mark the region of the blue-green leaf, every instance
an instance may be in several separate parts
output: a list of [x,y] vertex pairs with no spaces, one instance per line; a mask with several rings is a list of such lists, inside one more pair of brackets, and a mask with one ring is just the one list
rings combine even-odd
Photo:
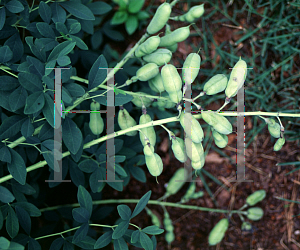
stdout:
[[34,57],[28,56],[27,55],[26,59],[29,65],[30,65],[29,68],[30,72],[37,75],[38,75],[41,80],[45,73],[45,64],[41,62],[41,61]]
[[52,13],[52,19],[54,23],[58,22],[65,23],[66,19],[66,12],[57,2],[53,2],[55,3],[52,3],[50,7],[51,7]]
[[[103,182],[104,178],[102,174],[102,172],[100,168],[97,168],[90,176],[89,181],[91,189],[93,193],[101,192],[105,185],[105,182]],[[100,182],[98,181],[99,179],[100,181]]]
[[60,237],[60,238],[55,239],[52,243],[49,250],[60,250],[64,243],[64,239]]
[[80,170],[86,173],[91,173],[95,171],[98,167],[98,164],[95,160],[91,159],[85,159],[79,163],[78,166]]
[[138,13],[142,8],[144,4],[145,0],[129,0],[128,11],[131,13]]
[[132,232],[131,237],[131,241],[129,242],[134,243],[135,243],[139,241],[140,233],[140,232],[141,231],[137,230],[133,232]]
[[45,102],[42,112],[43,110],[43,115],[44,115],[48,123],[54,128],[54,110],[53,105],[54,107],[54,102],[52,98],[46,93],[44,93]]
[[18,88],[11,93],[9,99],[9,103],[10,107],[13,112],[19,109],[24,107],[26,103],[26,100],[28,96],[27,92],[25,88],[21,86],[18,87]]
[[32,238],[29,238],[28,250],[41,250],[41,246],[40,246],[39,242]]
[[18,234],[19,230],[19,224],[18,219],[15,212],[12,207],[8,207],[8,215],[6,221],[6,230],[10,237],[13,238]]
[[122,237],[125,233],[128,228],[129,224],[129,220],[122,220],[115,229],[112,235],[112,239],[118,239]]
[[47,61],[56,60],[60,57],[66,55],[72,51],[76,44],[75,42],[67,41],[65,41],[56,46],[52,51],[49,56]]
[[61,5],[70,13],[76,17],[81,18],[79,19],[90,20],[95,20],[95,18],[93,14],[89,8],[82,4],[78,2],[60,2]]
[[39,5],[39,9],[38,9],[40,17],[44,20],[43,21],[49,24],[51,20],[51,18],[52,12],[50,7],[45,2],[41,1]]
[[80,185],[84,185],[85,181],[85,177],[83,172],[79,169],[76,163],[75,163],[71,160],[69,160],[69,171],[72,182],[78,187]]
[[89,225],[90,224],[86,223],[84,224],[78,229],[76,231],[73,237],[72,242],[73,243],[77,243],[84,239],[87,235],[88,229],[89,229]]
[[92,213],[92,209],[93,205],[91,196],[87,190],[82,186],[80,185],[78,188],[77,198],[79,203],[81,207],[86,208],[89,213],[90,217]]
[[129,207],[126,205],[118,205],[117,208],[119,214],[122,220],[129,220],[131,215],[131,211]]
[[100,1],[96,1],[98,2],[92,2],[87,5],[88,9],[89,7],[91,11],[92,11],[94,15],[103,15],[107,13],[112,10],[112,7],[108,4],[104,2]]
[[15,198],[13,194],[6,188],[2,186],[0,186],[0,201],[4,203],[9,203],[15,200]]
[[9,1],[9,2],[5,4],[5,7],[12,13],[19,13],[24,10],[24,6],[18,1],[16,0],[13,0]]
[[78,33],[81,29],[81,26],[80,22],[74,19],[69,18],[66,22],[66,26],[69,31],[69,34],[74,34]]
[[88,90],[90,90],[96,87],[104,81],[107,76],[107,71],[108,65],[104,56],[102,55],[100,55],[96,61],[94,63],[89,73],[88,78],[89,82],[88,86]]
[[93,49],[95,50],[99,48],[102,43],[103,39],[102,30],[99,30],[95,32],[91,37],[91,44]]
[[16,215],[17,215],[19,222],[19,223],[24,230],[28,235],[30,235],[31,227],[31,219],[27,211],[21,207],[19,206],[15,206]]
[[80,208],[74,208],[72,211],[72,213],[74,220],[80,223],[84,223],[88,222],[89,218],[90,220],[90,215],[87,209],[83,207],[78,207]]
[[64,243],[63,250],[74,250],[74,245],[71,243],[65,240]]
[[14,115],[5,119],[0,126],[0,139],[4,139],[9,138],[17,134],[20,130],[23,122],[26,118],[18,115]]
[[104,248],[106,246],[112,241],[112,237],[113,231],[111,230],[105,233],[97,239],[97,240],[94,246],[94,249]]
[[153,235],[151,238],[153,245],[153,250],[156,250],[157,248],[157,241],[155,236]]
[[24,51],[23,42],[21,41],[19,33],[13,34],[10,38],[5,41],[4,46],[6,45],[10,48],[13,53],[13,58],[8,62],[10,63],[14,63],[18,61],[22,58]]
[[127,19],[128,18],[128,14],[127,11],[123,10],[118,10],[120,11],[115,12],[114,16],[112,18],[110,23],[112,24],[110,25],[116,25],[124,23]]
[[62,56],[58,58],[57,61],[58,65],[63,66],[61,67],[66,66],[70,64],[71,64],[71,60],[70,59],[68,56]]
[[153,250],[153,245],[152,241],[149,236],[145,234],[145,233],[141,231],[140,234],[140,242],[142,246],[145,250]]
[[20,85],[18,79],[17,79],[13,77],[9,76],[5,75],[7,76],[0,76],[0,88],[2,91],[6,91],[15,89],[16,88]]
[[26,166],[23,159],[15,150],[11,149],[9,149],[12,157],[12,159],[11,163],[8,163],[7,166],[8,170],[13,177],[16,181],[23,185],[26,183],[26,179],[27,173]]
[[83,40],[78,37],[73,35],[69,35],[72,40],[72,41],[76,42],[76,46],[83,50],[87,50],[89,49],[87,45],[85,44]]
[[5,46],[0,47],[0,63],[2,63],[10,61],[13,57],[13,53],[10,48],[7,45]]
[[129,16],[126,21],[125,24],[125,28],[128,34],[131,35],[137,30],[138,26],[138,20],[136,16],[130,15]]
[[6,19],[6,13],[5,8],[2,7],[0,10],[0,29],[1,31],[4,26]]
[[0,245],[2,249],[8,249],[10,244],[10,241],[5,238],[1,236],[0,239]]
[[36,25],[37,28],[41,35],[42,35],[47,38],[55,38],[55,34],[51,26],[48,24],[44,22],[38,22]]
[[26,138],[30,136],[32,136],[32,135],[34,132],[34,127],[32,123],[31,122],[30,118],[27,118],[27,120],[25,120],[21,128],[21,134]]
[[31,114],[35,113],[39,111],[44,107],[45,101],[44,97],[44,93],[43,91],[39,91],[37,92],[36,92],[27,97],[24,112],[24,114]]
[[22,208],[26,210],[31,217],[37,217],[41,216],[41,212],[40,211],[36,206],[31,203],[27,202],[16,202],[18,203],[13,203],[13,205],[17,205],[22,207]]
[[149,191],[140,199],[135,208],[131,216],[131,218],[134,218],[136,216],[144,209],[148,202],[150,198],[151,194],[151,190]]
[[56,25],[56,30],[59,32],[61,32],[66,35],[68,34],[68,32],[67,28],[65,24],[60,22],[57,22]]
[[85,89],[80,85],[76,83],[66,83],[65,85],[64,83],[64,87],[68,90],[72,97],[80,97],[84,95],[85,93]]
[[114,249],[115,250],[128,250],[128,246],[125,240],[121,237],[122,238],[115,239],[113,243]]
[[[39,49],[33,42],[33,37],[31,37],[27,36],[26,38],[25,36],[25,40],[28,45],[30,48],[32,53],[39,59],[44,62],[46,61],[46,47]],[[36,39],[35,42],[37,44],[40,39]],[[43,38],[46,39],[50,39],[48,38]],[[53,39],[50,40],[53,41]]]
[[87,236],[79,242],[75,243],[76,245],[77,246],[81,248],[82,249],[91,250],[89,249],[94,249],[94,247],[96,240],[88,236]]
[[37,75],[29,73],[19,73],[18,78],[21,85],[26,89],[33,92],[40,91],[44,90],[43,89],[43,86],[41,81],[39,77]]
[[67,117],[66,117],[63,123],[62,130],[62,137],[63,141],[70,152],[74,154],[79,150],[81,142],[83,140],[81,131],[73,120]]
[[158,227],[154,225],[150,226],[149,226],[143,229],[142,228],[142,232],[152,235],[157,235],[163,233],[164,231],[165,230],[161,229]]

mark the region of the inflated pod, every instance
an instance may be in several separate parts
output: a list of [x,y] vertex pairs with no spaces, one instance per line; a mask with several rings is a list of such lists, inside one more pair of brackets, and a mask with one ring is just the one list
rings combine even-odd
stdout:
[[271,135],[272,136],[276,138],[279,138],[280,136],[280,126],[279,124],[275,122],[275,120],[271,118],[272,119],[267,119],[268,127],[268,129]]
[[151,155],[145,155],[145,159],[146,165],[151,175],[156,177],[160,175],[162,172],[163,168],[163,164],[162,160],[158,154],[154,153]]
[[148,81],[149,85],[149,86],[152,90],[156,92],[161,93],[165,90],[162,78],[160,73],[158,74],[153,78]]
[[247,218],[254,221],[260,220],[263,216],[264,212],[262,211],[264,210],[259,207],[253,207],[251,208],[250,208],[247,210],[248,214],[247,213]]
[[135,56],[137,57],[141,57],[151,53],[155,51],[158,47],[160,42],[160,37],[158,36],[153,36],[149,38],[148,38],[145,42],[138,46],[138,47],[135,52]]
[[154,147],[149,143],[150,144],[146,144],[143,149],[143,151],[145,156],[152,156],[154,153]]
[[177,29],[173,31],[167,35],[163,36],[160,41],[159,47],[166,47],[171,46],[175,44],[186,40],[190,34],[190,31],[189,26],[185,26],[187,27],[182,27]]
[[174,195],[175,194],[181,189],[188,177],[188,171],[183,167],[177,170],[169,181],[166,190],[166,196]]
[[175,239],[175,235],[174,235],[173,231],[167,231],[166,235],[165,233],[165,238],[166,242],[170,245]]
[[247,65],[245,61],[240,58],[240,59],[235,65],[231,72],[229,81],[225,90],[225,93],[226,97],[230,98],[235,96],[240,88],[242,87],[246,78],[247,74]]
[[213,95],[221,92],[225,90],[227,85],[228,81],[227,77],[223,74],[218,74],[214,76],[207,82],[206,82],[203,88],[203,93],[204,91],[206,95]]
[[203,120],[211,126],[218,132],[225,135],[232,133],[232,126],[230,122],[223,116],[217,113],[210,111],[203,111],[201,112]]
[[218,132],[214,130],[212,133],[213,137],[214,140],[216,145],[220,148],[222,148],[226,147],[226,146],[228,143],[228,139],[227,135],[221,134]]
[[170,4],[165,2],[158,7],[154,16],[150,22],[147,28],[147,33],[151,35],[157,32],[163,28],[166,24],[170,16],[171,12],[171,6]]
[[249,206],[251,206],[255,205],[259,202],[263,200],[266,196],[266,191],[262,189],[260,190],[258,190],[253,193],[247,197],[246,202]]
[[143,56],[143,60],[147,62],[148,63],[154,63],[159,66],[161,66],[170,62],[172,56],[172,52],[170,50],[166,49],[158,49],[153,52],[153,53]]
[[167,91],[170,97],[171,101],[178,103],[182,100],[182,92],[180,96],[179,94],[181,91],[182,85],[182,81],[180,76],[177,70],[174,65],[168,64],[164,66],[163,66],[161,70],[161,74],[165,90]]
[[285,142],[285,138],[284,137],[282,138],[277,139],[276,143],[274,145],[274,149],[273,147],[274,151],[279,151],[281,149]]
[[181,199],[182,204],[183,203],[186,202],[190,200],[192,195],[195,193],[196,187],[196,182],[194,181],[192,181],[189,186],[185,194]]
[[[147,145],[148,142],[150,142],[151,146],[153,146],[154,147],[156,143],[156,134],[154,128],[154,126],[149,126],[151,127],[142,128],[140,134],[139,132],[141,142],[143,146]],[[140,125],[148,123],[152,121],[152,120],[149,114],[143,114],[140,116],[139,125]],[[147,137],[145,141],[145,136]]]
[[187,137],[191,139],[192,139],[193,142],[198,143],[202,142],[203,140],[204,134],[201,126],[199,122],[195,119],[191,113],[186,113],[182,112],[180,116],[180,123],[185,132]]
[[144,105],[145,107],[149,107],[151,105],[152,101],[152,100],[147,97],[143,96],[148,94],[145,93],[143,92],[135,92],[142,95],[141,96],[137,96],[135,95],[131,101],[138,107],[142,107]]
[[187,160],[187,156],[185,151],[185,147],[184,140],[178,137],[172,137],[172,145],[171,147],[175,157],[176,157],[176,159],[183,163]]
[[[132,118],[126,109],[122,107],[121,106],[118,115],[118,123],[121,129],[123,130],[129,128],[130,128],[137,125],[136,121]],[[132,131],[125,134],[128,136],[135,136],[137,133],[137,131]]]
[[98,112],[92,112],[95,111],[99,111],[100,109],[100,104],[97,102],[92,102],[90,105],[90,111],[91,109],[90,118],[89,126],[91,130],[94,135],[98,135],[102,133],[104,129],[104,123],[100,113]]
[[199,55],[196,53],[190,53],[185,60],[184,65],[183,63],[182,76],[183,82],[189,84],[193,83],[196,78],[198,75],[200,68],[201,59]]
[[147,64],[141,67],[136,73],[136,76],[132,78],[135,79],[135,78],[141,81],[147,81],[153,78],[158,74],[159,74],[159,69],[157,65],[158,64],[152,63],[147,63]]
[[227,231],[229,224],[229,222],[227,218],[223,218],[215,225],[211,232],[210,231],[208,242],[209,240],[209,245],[214,245],[218,244],[222,240],[225,235],[226,230]]
[[[200,166],[202,162],[204,165],[204,157],[205,159],[203,147],[201,143],[195,143],[189,138],[185,138],[185,144],[186,152],[187,156],[191,159],[191,161],[195,163],[194,166]],[[198,163],[200,164],[197,164]]]
[[205,159],[204,154],[200,161],[191,161],[191,165],[193,169],[198,170],[203,168],[205,161]]
[[190,23],[194,22],[194,21],[202,16],[204,12],[204,4],[200,4],[202,5],[192,7],[186,14],[179,16],[174,20],[176,20],[190,22]]
[[[165,47],[170,50],[170,51],[174,53],[174,51],[175,53],[178,47],[178,44],[176,43],[170,46]],[[165,35],[167,35],[171,33],[172,32],[170,26],[171,25],[166,24]]]
[[[162,99],[158,99],[157,102],[156,101],[158,107],[162,109],[166,109],[173,108],[176,104],[174,102],[170,101],[171,100],[166,101]],[[161,96],[170,99],[168,93],[164,92]]]
[[153,224],[154,225],[160,228],[161,227],[161,223],[159,219],[149,208],[145,207],[145,209],[147,213],[151,218],[151,220]]

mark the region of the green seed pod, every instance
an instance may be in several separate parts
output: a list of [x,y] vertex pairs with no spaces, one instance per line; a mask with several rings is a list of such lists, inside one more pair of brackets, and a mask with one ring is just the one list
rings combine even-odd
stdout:
[[201,59],[199,55],[196,53],[190,53],[185,60],[184,65],[183,63],[182,76],[183,82],[189,84],[193,83],[196,78],[198,75],[200,68]]
[[[133,119],[125,108],[121,107],[118,114],[118,123],[121,129],[123,130],[129,128],[130,128],[137,125],[136,121]],[[135,136],[137,133],[137,131],[132,131],[125,134],[128,136]]]
[[249,206],[251,206],[255,205],[259,202],[263,200],[266,196],[266,194],[265,190],[261,189],[261,190],[256,191],[247,197],[246,202]]
[[172,220],[171,220],[168,212],[166,211],[168,210],[164,210],[164,217],[163,221],[164,227],[167,232],[172,232],[174,229],[172,222]]
[[153,78],[148,81],[150,87],[153,91],[161,93],[164,91],[165,91],[164,84],[163,86],[163,81],[160,73],[158,74]]
[[145,207],[145,209],[147,213],[151,218],[151,220],[153,224],[154,225],[160,228],[161,227],[161,223],[159,219],[149,208]]
[[166,196],[168,196],[176,194],[182,187],[184,185],[186,180],[187,180],[188,174],[187,170],[184,168],[179,168],[174,174],[172,177],[169,181],[166,190]]
[[223,218],[215,225],[211,232],[210,231],[208,242],[209,240],[209,245],[211,245],[212,246],[217,244],[222,241],[223,237],[225,236],[225,232],[227,231],[229,224],[229,222],[227,218]]
[[177,70],[173,65],[169,64],[166,65],[161,68],[161,74],[165,90],[167,91],[170,97],[171,101],[178,103],[182,100],[182,92],[180,97],[178,94],[181,90],[182,86],[182,81],[179,74]]
[[156,177],[160,175],[162,172],[163,168],[163,164],[162,160],[158,154],[154,153],[153,155],[149,156],[146,155],[145,157],[146,165],[151,175]]
[[[168,49],[173,53],[176,52],[177,48],[178,48],[178,44],[176,43],[170,46],[165,47]],[[170,25],[166,24],[165,35],[167,35],[171,33],[172,32],[171,30]]]
[[251,231],[252,230],[252,226],[251,223],[247,222],[243,222],[241,228],[242,231]]
[[141,81],[147,81],[153,78],[159,73],[159,69],[157,65],[154,63],[148,63],[140,68],[136,73],[136,78]]
[[204,154],[200,161],[191,161],[191,165],[193,169],[198,170],[202,169],[205,163],[205,161]]
[[100,109],[100,104],[97,102],[92,102],[90,105],[90,111],[91,109],[90,118],[89,126],[91,130],[94,135],[98,135],[102,133],[104,129],[104,123],[100,113],[92,112],[95,111],[99,111]]
[[145,108],[146,107],[149,107],[151,105],[152,101],[152,100],[148,98],[143,96],[143,95],[147,95],[146,93],[142,92],[137,92],[135,93],[141,94],[142,97],[138,96],[135,95],[131,101],[138,107],[142,107],[144,103]]
[[158,36],[153,36],[149,38],[148,38],[145,42],[138,46],[138,47],[135,52],[135,56],[137,57],[141,57],[151,53],[155,51],[158,47],[160,42],[160,37]]
[[245,61],[240,58],[240,59],[235,65],[230,75],[230,79],[229,80],[225,91],[226,97],[230,98],[235,96],[240,88],[242,87],[246,78],[247,74],[247,65]]
[[173,231],[170,231],[165,234],[165,238],[166,242],[170,245],[175,239],[175,235],[174,235]]
[[187,157],[185,150],[185,147],[184,140],[178,137],[172,137],[172,145],[171,147],[175,157],[176,157],[176,159],[183,163],[186,161]]
[[144,147],[143,151],[145,156],[152,156],[154,153],[154,147],[149,143],[148,145],[147,143]]
[[[169,101],[161,100],[163,99],[158,99],[157,102],[157,106],[160,108],[166,109],[173,108],[176,104],[174,102],[167,100]],[[169,97],[168,93],[165,92],[160,96],[165,97],[169,98]]]
[[203,88],[203,92],[207,93],[205,94],[208,95],[213,95],[221,92],[224,91],[227,85],[228,80],[226,76],[223,74],[218,74],[214,76],[207,82],[206,82]]
[[251,207],[253,208],[249,208],[247,211],[248,213],[247,215],[248,219],[255,221],[256,221],[260,220],[263,216],[264,212],[263,211],[260,207]]
[[190,34],[190,31],[189,26],[185,26],[187,27],[182,27],[175,30],[169,34],[162,37],[160,41],[159,47],[166,47],[171,46],[175,44],[186,40]]
[[170,62],[172,56],[172,52],[170,50],[166,49],[157,49],[157,50],[150,54],[143,56],[143,60],[149,63],[154,63],[159,66],[161,66]]
[[274,151],[279,151],[281,149],[285,142],[285,138],[279,138],[274,145]]
[[[203,147],[201,143],[194,143],[190,138],[186,137],[185,140],[186,153],[189,158],[191,159],[192,163],[192,167],[195,169],[199,169],[203,167],[201,163],[203,163],[204,156],[204,152]],[[199,166],[196,168],[194,168],[194,166]],[[193,167],[193,163],[194,161],[194,165]],[[200,166],[202,167],[199,167]]]
[[226,146],[228,143],[228,137],[226,135],[222,134],[221,134],[218,132],[214,130],[212,133],[213,137],[214,140],[216,145],[220,148],[222,148],[226,147]]
[[195,119],[191,113],[186,113],[182,112],[180,116],[180,123],[184,130],[188,138],[191,138],[194,143],[199,143],[203,141],[204,134],[201,126],[199,122]]
[[190,198],[193,199],[197,199],[201,197],[203,197],[204,193],[203,191],[198,191],[200,192],[197,192],[193,194],[192,194]]
[[280,136],[280,127],[279,123],[276,123],[275,120],[271,118],[272,119],[267,119],[268,127],[268,129],[271,135],[272,136],[276,138],[279,138]]
[[194,181],[192,182],[191,182],[185,194],[181,199],[181,203],[184,203],[190,200],[192,195],[195,193],[196,187],[196,182]]
[[168,3],[163,3],[158,7],[154,16],[149,24],[147,28],[147,33],[151,35],[157,32],[163,28],[167,22],[170,16],[171,12],[171,5]]
[[200,4],[202,5],[192,7],[186,14],[179,16],[174,20],[176,20],[190,22],[190,23],[194,22],[194,21],[202,16],[204,12],[204,4]]
[[[143,146],[147,145],[147,140],[145,140],[145,135],[149,141],[151,145],[152,146],[154,147],[156,143],[156,134],[153,126],[151,126],[149,127],[143,128],[141,129],[142,133],[141,132],[139,133],[141,142]],[[151,117],[147,114],[143,114],[140,116],[139,125],[140,125],[148,123],[152,121]]]
[[226,135],[232,133],[232,126],[230,122],[223,116],[220,115],[220,114],[210,111],[203,111],[201,112],[203,120],[211,126],[218,132]]

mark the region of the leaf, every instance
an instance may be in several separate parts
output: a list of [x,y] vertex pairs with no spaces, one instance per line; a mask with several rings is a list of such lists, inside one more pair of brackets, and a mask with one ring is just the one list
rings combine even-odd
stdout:
[[129,207],[126,205],[118,205],[117,208],[119,214],[122,220],[129,220],[131,215],[131,211]]
[[99,30],[95,32],[91,37],[91,44],[93,49],[95,50],[99,48],[102,43],[103,39],[102,30]]
[[157,248],[157,241],[155,236],[152,236],[151,238],[153,245],[153,250],[156,250]]
[[52,15],[52,19],[54,23],[58,22],[65,23],[66,19],[66,12],[57,2],[53,2],[55,3],[52,3],[50,7],[51,7]]
[[144,4],[145,0],[129,0],[128,11],[131,13],[138,13],[142,8]]
[[38,9],[40,17],[44,20],[43,21],[49,24],[51,20],[51,18],[52,12],[50,7],[45,2],[41,1],[39,5],[39,9]]
[[43,109],[45,102],[44,93],[43,91],[39,91],[37,92],[36,92],[27,97],[24,112],[24,114],[32,114],[37,112]]
[[92,190],[93,193],[101,192],[105,185],[105,182],[101,180],[104,180],[104,178],[102,174],[102,172],[100,168],[97,168],[90,176],[89,180],[90,186]]
[[135,208],[131,216],[131,219],[138,215],[145,207],[147,204],[150,198],[151,194],[151,190],[149,191],[140,199]]
[[21,85],[26,89],[32,92],[41,91],[43,90],[43,87],[42,83],[40,79],[37,75],[29,73],[25,73],[21,72],[23,73],[19,73],[18,78]]
[[65,66],[66,66],[72,63],[71,62],[71,61],[69,57],[67,56],[62,56],[61,58],[60,56],[57,60],[58,65],[62,67]]
[[95,20],[95,18],[93,14],[89,8],[82,4],[77,2],[60,2],[60,5],[65,8],[68,12],[76,17],[81,18],[79,19],[90,20]]
[[23,159],[15,150],[11,149],[9,149],[12,157],[12,159],[11,163],[8,163],[7,166],[8,170],[13,177],[16,181],[23,185],[26,183],[26,179],[27,173],[26,166]]
[[37,28],[41,35],[47,38],[51,38],[55,39],[55,37],[56,37],[54,32],[51,26],[48,24],[44,22],[38,22],[36,25]]
[[57,31],[66,35],[68,34],[68,32],[67,28],[65,24],[60,22],[57,22],[56,25],[56,29]]
[[15,206],[15,210],[19,221],[19,223],[24,230],[28,235],[30,235],[31,227],[31,219],[27,211],[21,207],[19,206]]
[[4,26],[6,19],[6,13],[5,8],[1,8],[0,11],[0,29],[1,31]]
[[149,226],[143,229],[142,228],[142,232],[152,235],[157,235],[163,233],[164,231],[165,230],[161,229],[158,227],[154,225],[150,226]]
[[112,239],[116,240],[117,239],[121,238],[125,233],[128,228],[129,224],[129,220],[122,220],[115,229],[112,235]]
[[12,90],[18,87],[19,86],[19,82],[18,79],[15,78],[10,76],[0,76],[0,88],[3,92],[4,91]]
[[78,20],[72,19],[68,19],[67,22],[67,27],[69,30],[69,34],[76,34],[81,30],[81,26],[80,22],[76,21]]
[[18,234],[19,230],[19,224],[18,219],[15,213],[15,212],[12,207],[8,207],[8,215],[6,219],[6,230],[10,237],[13,238]]
[[140,242],[142,246],[145,250],[153,250],[153,245],[152,241],[149,236],[145,234],[145,233],[141,231],[140,234]]
[[[11,163],[11,154],[8,147],[6,146],[2,146],[4,147],[0,148],[0,161],[7,162],[7,163]],[[1,197],[0,199],[1,201]]]
[[141,231],[137,230],[135,231],[131,234],[131,238],[130,242],[133,243],[135,243],[139,241],[140,236],[140,232]]
[[[117,92],[116,90],[115,101],[115,106],[120,106],[130,102],[133,98],[133,96],[129,95],[127,95],[121,94],[119,90]],[[118,94],[116,93],[119,92]]]
[[49,250],[60,250],[64,243],[64,239],[60,237],[60,238],[55,239],[52,243]]
[[78,167],[76,163],[75,163],[71,160],[69,160],[69,171],[72,182],[78,187],[80,185],[84,185],[85,181],[85,177],[83,173]]
[[73,42],[76,42],[76,46],[83,50],[88,50],[88,46],[85,44],[83,40],[78,37],[73,35],[69,35]]
[[90,220],[90,215],[87,209],[83,207],[78,207],[80,208],[75,208],[72,210],[72,214],[74,219],[75,220],[80,223],[84,223],[88,222],[89,218]]
[[74,250],[74,245],[71,243],[65,240],[64,243],[63,250]]
[[66,55],[72,51],[76,44],[75,42],[67,41],[65,41],[56,46],[52,51],[49,56],[47,60],[47,62],[54,60],[56,60],[60,57]]
[[91,159],[85,159],[79,163],[78,166],[80,170],[86,173],[91,173],[95,171],[98,167],[98,164],[95,160]]
[[88,9],[89,7],[90,9],[94,15],[103,15],[107,13],[112,10],[112,7],[108,4],[104,2],[99,1],[97,2],[92,2],[87,5]]
[[134,178],[139,181],[143,183],[147,182],[146,181],[146,176],[144,170],[143,171],[140,167],[134,166],[130,166],[129,169],[129,171]]
[[77,198],[79,203],[81,207],[86,208],[89,213],[89,214],[91,217],[93,205],[91,196],[87,190],[82,186],[80,185],[78,189]]
[[94,249],[94,247],[96,240],[88,236],[87,235],[84,239],[77,243],[75,243],[76,245],[77,246],[81,248],[82,249],[87,249],[85,250]]
[[41,246],[40,246],[39,242],[32,238],[29,238],[28,250],[41,250]]
[[34,57],[28,56],[27,55],[26,59],[28,63],[30,66],[29,68],[31,73],[38,75],[41,80],[45,73],[45,64],[41,62],[41,61]]
[[19,33],[13,34],[10,38],[5,41],[4,46],[7,45],[13,53],[13,58],[8,62],[10,63],[14,63],[20,60],[22,57],[24,53],[24,49],[22,41],[21,41]]
[[8,240],[5,238],[1,236],[0,239],[0,245],[2,249],[8,249],[10,244],[9,240]]
[[54,107],[53,109],[54,100],[46,93],[44,93],[44,95],[45,103],[42,112],[43,110],[43,115],[44,115],[48,123],[54,128]]
[[104,56],[102,55],[100,55],[91,68],[91,69],[88,76],[89,83],[88,86],[88,90],[90,90],[96,87],[104,81],[107,76],[107,71],[108,65],[106,60]]
[[114,250],[128,250],[128,246],[125,240],[121,237],[121,238],[114,240],[113,244],[114,246]]
[[85,93],[85,89],[80,85],[76,83],[66,83],[65,85],[64,83],[64,87],[68,90],[72,97],[80,97],[84,95]]
[[77,229],[73,237],[72,242],[72,243],[76,243],[75,244],[79,242],[84,239],[87,235],[89,227],[89,225],[90,224],[86,223],[82,225],[81,226],[79,229]]
[[115,172],[119,175],[123,177],[124,177],[128,176],[126,172],[122,166],[118,164],[115,163]]
[[113,231],[111,230],[105,233],[97,239],[97,240],[94,246],[94,249],[104,248],[106,246],[112,241],[112,237]]
[[63,124],[62,129],[62,137],[63,141],[68,149],[72,154],[76,154],[80,147],[82,140],[83,140],[81,131],[73,120],[67,117],[66,117]]
[[23,11],[24,10],[24,6],[18,1],[16,0],[13,0],[9,1],[9,2],[5,4],[5,7],[12,13],[19,13]]
[[2,46],[0,49],[0,63],[2,63],[10,61],[13,57],[13,53],[10,48],[6,45],[7,46]]
[[4,203],[9,203],[15,200],[15,198],[11,192],[6,188],[2,186],[0,186],[0,201]]
[[12,111],[14,112],[19,109],[24,107],[26,103],[26,99],[28,96],[27,91],[21,86],[20,86],[10,94],[9,99],[9,105]]
[[128,13],[125,11],[120,10],[116,12],[111,20],[110,24],[113,25],[118,25],[123,23],[127,20],[128,16]]
[[37,217],[41,216],[41,213],[39,209],[34,205],[28,202],[16,202],[18,203],[13,203],[13,205],[17,205],[22,207],[22,208],[26,210],[31,217]]

